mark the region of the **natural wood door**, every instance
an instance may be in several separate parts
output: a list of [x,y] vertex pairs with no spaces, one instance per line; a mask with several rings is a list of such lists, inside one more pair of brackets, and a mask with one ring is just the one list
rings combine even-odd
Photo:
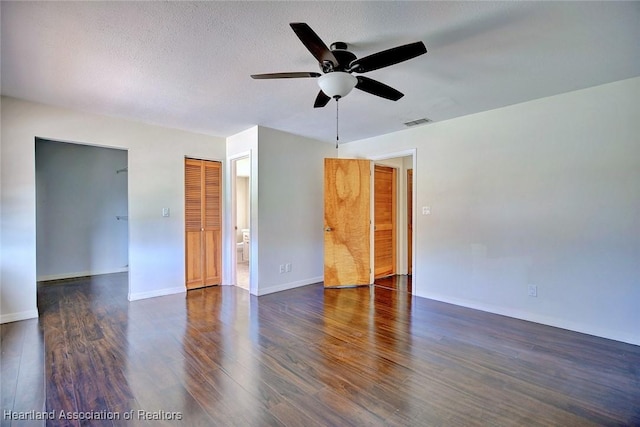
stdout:
[[335,287],[361,285],[371,284],[371,214],[370,209],[371,161],[350,159],[325,159],[324,180],[324,287]]
[[412,273],[412,249],[413,247],[412,243],[413,233],[412,227],[413,223],[413,170],[409,169],[407,172],[407,220],[408,228],[407,232],[408,250],[407,249],[408,257],[408,274],[411,275]]
[[192,289],[219,284],[221,283],[221,188],[221,164],[217,162],[192,159],[185,159],[185,217],[186,259],[186,289]]
[[375,210],[374,217],[374,270],[376,278],[383,277],[395,274],[396,256],[396,169],[391,167],[376,165],[374,171],[374,204]]

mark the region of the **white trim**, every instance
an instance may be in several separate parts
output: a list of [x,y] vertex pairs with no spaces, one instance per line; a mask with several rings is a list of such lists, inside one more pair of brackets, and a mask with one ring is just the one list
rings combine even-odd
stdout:
[[249,227],[251,234],[251,240],[253,240],[255,234],[252,225],[253,200],[252,183],[254,176],[252,165],[252,150],[247,150],[227,157],[229,174],[228,175],[229,182],[228,186],[230,194],[229,195],[230,212],[229,219],[229,231],[226,244],[230,255],[228,264],[229,272],[222,284],[237,286],[250,291],[252,288],[251,284],[255,280],[252,273],[252,266],[255,261],[255,255],[257,251],[250,250],[251,254],[249,262],[249,280],[248,289],[242,287],[237,284],[237,257],[236,238],[237,216],[237,197],[236,193],[237,177],[237,161],[245,158],[249,159],[250,165],[248,193],[249,191]]
[[[411,155],[412,161],[413,178],[412,193],[412,229],[413,233],[412,238],[412,261],[413,293],[415,294],[417,290],[416,261],[416,238],[417,212],[416,208],[417,198],[417,148],[412,148],[395,152],[380,154],[367,157],[375,163],[380,161],[407,157]],[[402,199],[406,196],[401,196],[399,190],[406,187],[401,181],[406,177],[398,175],[396,205],[396,209],[400,211]],[[396,262],[396,268],[397,274],[408,274],[408,264],[406,260],[401,264],[399,256]],[[406,247],[397,246],[398,254],[403,254],[403,258],[406,258],[407,252]],[[400,229],[403,221],[397,220],[397,237],[404,231]],[[405,171],[403,166],[399,171]],[[375,267],[372,261],[372,271]],[[400,244],[400,239],[398,239],[398,245]],[[398,170],[394,165],[393,167]]]
[[227,233],[227,240],[223,246],[228,246],[228,252],[230,255],[228,264],[228,274],[224,275],[223,285],[233,285],[237,286],[237,249],[236,242],[237,220],[237,162],[240,158],[235,155],[227,158],[229,167],[228,170],[229,204],[230,213],[229,218],[229,233]]
[[322,276],[316,277],[293,282],[286,283],[269,287],[261,287],[259,290],[258,296],[260,296],[278,292],[318,283],[322,282],[324,280]]
[[[228,216],[225,210],[227,202],[224,197],[224,189],[226,188],[227,160],[218,158],[212,158],[204,156],[184,154],[182,161],[182,178],[181,193],[183,218],[182,229],[182,238],[181,243],[182,247],[183,269],[183,275],[184,285],[181,292],[186,292],[187,288],[186,267],[187,269],[186,252],[187,251],[186,244],[186,159],[216,162],[221,164],[221,178],[222,182],[220,187],[222,196],[221,201],[221,237],[222,241],[221,248],[222,252],[221,257],[222,271],[220,284],[224,286],[226,268],[224,267],[228,261],[228,253],[225,249],[224,242],[225,225]],[[133,295],[144,295],[147,293],[137,293],[133,294],[129,293],[129,300],[142,299],[157,296],[168,295],[168,294],[154,295],[148,297],[144,296],[140,298],[133,298]],[[157,292],[162,292],[165,290],[160,290]],[[169,292],[172,294],[178,292]]]
[[39,136],[36,135],[34,141],[38,140],[43,140],[47,141],[78,145],[91,147],[112,149],[124,151],[129,151],[130,147],[114,145],[103,144],[91,142],[76,140],[70,140],[58,138],[54,138]]
[[186,288],[182,286],[180,287],[168,288],[146,292],[137,293],[129,294],[128,299],[129,301],[133,301],[151,298],[170,295],[177,294],[186,293]]
[[0,315],[0,324],[8,323],[25,320],[36,318],[38,318],[39,314],[37,310],[32,310],[14,313]]
[[37,277],[38,282],[46,281],[61,280],[100,275],[129,272],[129,267],[122,267],[122,268],[106,270],[94,271],[90,271],[67,273],[58,274],[50,275],[46,275]]
[[369,251],[370,255],[369,265],[370,267],[369,284],[373,284],[375,281],[375,162],[369,159],[370,175],[369,202],[370,206],[369,213],[370,225],[369,229],[370,245]]
[[579,322],[570,321],[554,317],[550,317],[515,309],[500,307],[453,297],[449,297],[436,294],[416,295],[416,296],[441,302],[455,305],[490,313],[536,323],[546,326],[559,328],[571,331],[627,343],[635,345],[640,345],[640,335],[631,335],[597,327]]
[[234,154],[229,156],[228,159],[229,161],[238,160],[239,160],[246,157],[250,157],[251,155],[251,150],[248,150],[243,152]]
[[411,271],[412,277],[412,292],[416,294],[418,287],[418,276],[416,273],[418,269],[417,262],[417,250],[416,239],[418,226],[417,203],[417,178],[418,174],[417,165],[417,148],[413,148],[413,153],[412,176],[413,180],[412,185],[412,230],[412,261],[411,259],[412,267]]
[[414,160],[416,155],[417,150],[418,149],[414,148],[412,149],[404,150],[396,152],[391,153],[387,153],[368,157],[368,159],[376,161],[377,160],[381,160],[397,158],[401,157],[414,156]]

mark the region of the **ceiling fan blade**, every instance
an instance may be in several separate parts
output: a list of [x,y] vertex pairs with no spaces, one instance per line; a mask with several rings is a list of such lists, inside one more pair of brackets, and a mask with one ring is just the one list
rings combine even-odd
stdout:
[[305,23],[290,23],[290,26],[305,46],[321,64],[329,60],[333,65],[335,67],[340,66],[338,61],[331,51],[315,32]]
[[355,87],[363,91],[383,98],[391,100],[396,101],[403,97],[404,94],[389,86],[378,81],[369,78],[364,76],[357,76],[358,82]]
[[251,75],[251,78],[256,79],[271,79],[294,78],[316,78],[321,76],[321,74],[316,72],[286,72],[282,73],[275,73],[257,74]]
[[321,90],[318,94],[314,103],[314,108],[320,108],[326,106],[328,102],[332,99]]
[[385,67],[405,61],[426,53],[427,51],[426,47],[423,42],[415,42],[386,50],[361,58],[354,60],[350,65],[349,69],[351,72],[364,73]]

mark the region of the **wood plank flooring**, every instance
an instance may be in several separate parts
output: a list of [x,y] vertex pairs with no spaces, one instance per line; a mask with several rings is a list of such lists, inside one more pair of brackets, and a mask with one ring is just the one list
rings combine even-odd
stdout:
[[[640,347],[431,301],[379,286],[348,289],[325,289],[319,284],[256,298],[236,287],[216,287],[128,303],[126,274],[113,274],[39,287],[40,319],[2,325],[2,426],[43,425],[39,422],[10,419],[7,415],[33,411],[55,411],[56,419],[45,422],[52,426],[215,426],[353,426],[369,425],[410,426],[552,426],[640,425]],[[60,412],[96,418],[120,417],[116,419],[75,420],[59,418]]]
[[385,277],[377,278],[373,282],[378,287],[385,288],[402,292],[412,293],[412,275],[393,275]]

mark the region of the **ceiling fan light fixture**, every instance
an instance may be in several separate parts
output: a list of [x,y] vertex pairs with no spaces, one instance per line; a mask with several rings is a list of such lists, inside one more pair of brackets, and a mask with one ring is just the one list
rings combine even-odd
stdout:
[[332,98],[341,98],[347,95],[356,85],[358,81],[356,77],[346,72],[340,71],[334,71],[320,76],[318,80],[318,84],[323,92],[328,96]]

